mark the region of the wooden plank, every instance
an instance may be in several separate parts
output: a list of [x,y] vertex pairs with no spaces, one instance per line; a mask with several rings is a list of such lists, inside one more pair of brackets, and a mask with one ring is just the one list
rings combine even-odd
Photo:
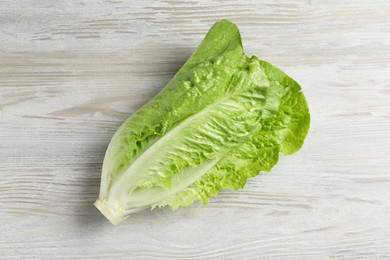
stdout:
[[[30,2],[3,0],[0,10],[0,258],[11,259],[57,258],[178,259],[390,259],[390,106],[390,3],[384,0],[312,1],[205,1],[86,1],[78,2],[38,1]],[[171,211],[165,208],[136,214],[120,225],[113,227],[92,205],[98,194],[101,165],[106,147],[113,133],[127,117],[159,91],[187,59],[213,23],[222,18],[230,19],[239,25],[247,53],[256,55],[280,67],[300,83],[308,100],[312,116],[311,129],[303,149],[293,157],[283,158],[271,172],[250,180],[243,191],[224,191],[206,207],[196,204],[185,210]]]

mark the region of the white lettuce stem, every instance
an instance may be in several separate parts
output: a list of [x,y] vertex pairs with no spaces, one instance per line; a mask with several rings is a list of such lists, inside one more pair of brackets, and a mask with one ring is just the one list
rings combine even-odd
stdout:
[[[155,188],[138,192],[122,197],[118,197],[110,196],[110,200],[98,199],[94,204],[99,210],[112,224],[116,225],[124,220],[132,213],[140,211],[150,207],[150,205],[165,199],[187,187],[199,179],[213,167],[222,158],[219,157],[212,160],[208,160],[197,167],[189,169],[181,175],[182,177],[175,180],[172,186],[172,189],[160,188]],[[113,194],[119,194],[124,190],[128,191],[128,185],[123,183],[115,187],[120,190]]]
[[163,200],[179,192],[189,186],[197,180],[198,180],[205,174],[210,171],[213,166],[218,163],[221,157],[216,158],[211,160],[207,160],[199,166],[192,168],[187,169],[185,172],[180,173],[180,177],[176,179],[174,178],[172,182],[172,189],[160,188],[155,188],[144,190],[127,195],[127,200],[128,206],[135,207],[141,207],[151,205]]
[[[222,158],[219,157],[212,160],[208,160],[197,167],[188,169],[180,175],[183,177],[173,180],[172,189],[160,188],[154,188],[137,192],[131,194],[127,194],[129,187],[126,182],[120,182],[121,185],[115,185],[115,191],[113,186],[109,192],[109,200],[99,199],[95,202],[95,205],[107,219],[109,219],[111,223],[115,225],[126,219],[131,213],[138,212],[150,207],[151,205],[167,198],[179,192],[199,179],[213,167]],[[121,194],[125,193],[125,195]]]

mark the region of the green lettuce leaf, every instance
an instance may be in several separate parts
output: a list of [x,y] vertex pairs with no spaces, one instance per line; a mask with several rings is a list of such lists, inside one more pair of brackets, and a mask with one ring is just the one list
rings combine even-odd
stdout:
[[148,208],[169,206],[173,209],[190,206],[194,201],[199,200],[205,204],[222,189],[242,189],[247,179],[258,175],[260,171],[269,171],[277,162],[280,151],[288,156],[299,150],[309,129],[310,117],[306,101],[298,84],[284,73],[272,65],[253,56],[248,58],[243,51],[240,34],[236,25],[226,20],[222,20],[213,26],[195,52],[160,93],[126,120],[117,131],[109,144],[103,164],[101,185],[99,198],[94,205],[114,224],[119,223],[132,213]]

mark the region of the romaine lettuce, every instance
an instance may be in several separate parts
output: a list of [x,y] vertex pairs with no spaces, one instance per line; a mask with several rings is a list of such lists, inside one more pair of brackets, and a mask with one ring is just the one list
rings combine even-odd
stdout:
[[255,57],[247,57],[243,51],[240,34],[236,25],[223,19],[212,27],[198,48],[162,91],[125,121],[115,134],[109,145],[104,159],[99,199],[95,202],[95,206],[114,224],[119,223],[132,213],[148,208],[169,206],[173,209],[180,207],[186,207],[198,200],[205,204],[223,188],[242,189],[248,178],[258,175],[260,171],[269,171],[278,160],[279,152],[289,155],[299,150],[309,129],[310,117],[306,101],[299,85],[284,73],[270,64]]

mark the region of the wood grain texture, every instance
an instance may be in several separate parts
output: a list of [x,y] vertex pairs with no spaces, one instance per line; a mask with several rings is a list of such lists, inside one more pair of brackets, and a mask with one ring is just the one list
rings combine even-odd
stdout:
[[[390,259],[390,2],[385,0],[309,1],[268,0],[200,1],[191,0],[137,1],[24,1],[2,0],[0,7],[0,259],[50,259],[54,258],[107,259]],[[168,209],[140,212],[118,226],[113,226],[91,205],[98,195],[101,165],[106,147],[115,130],[127,117],[159,91],[190,55],[213,23],[222,18],[229,18],[240,26],[246,51],[270,62],[284,70],[301,84],[308,100],[312,118],[311,128],[304,147],[294,156],[281,158],[280,162],[271,172],[250,180],[243,191],[224,191],[206,207],[196,203],[188,209],[172,212]]]

